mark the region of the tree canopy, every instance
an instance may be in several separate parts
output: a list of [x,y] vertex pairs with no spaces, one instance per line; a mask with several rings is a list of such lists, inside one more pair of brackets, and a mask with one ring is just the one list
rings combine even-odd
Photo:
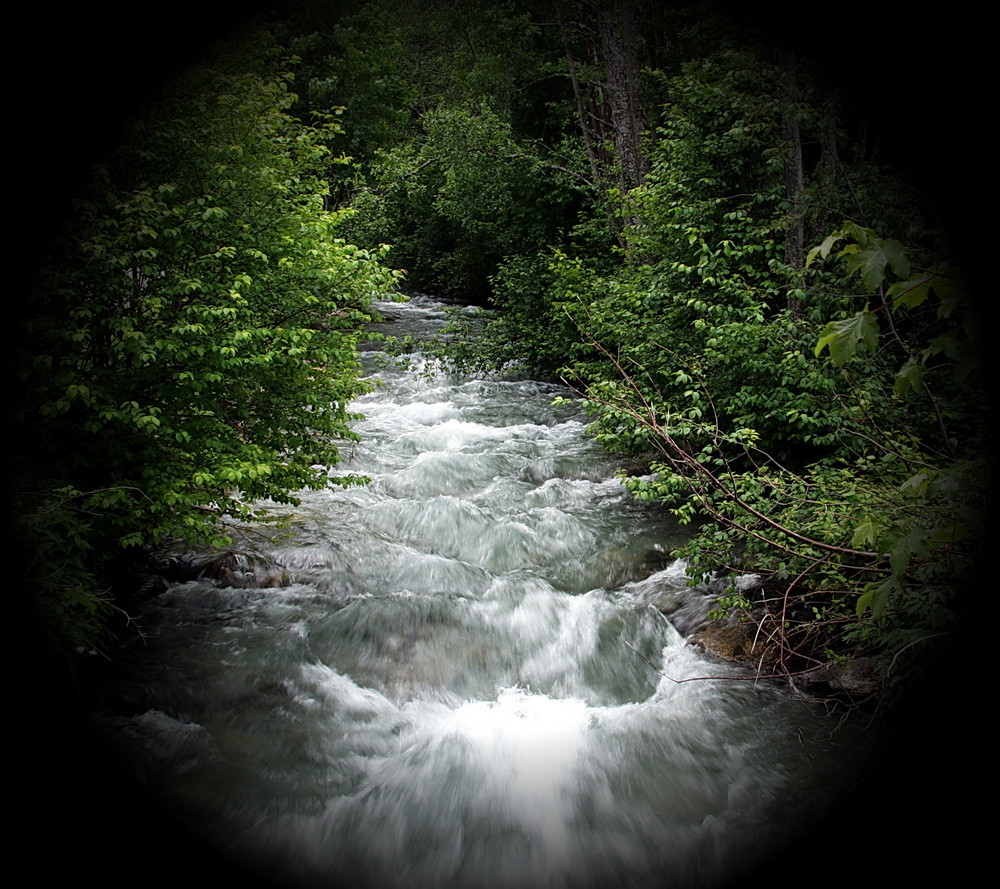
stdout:
[[452,338],[446,352],[463,369],[490,372],[515,367],[565,380],[587,401],[598,440],[645,467],[624,481],[637,496],[672,510],[693,528],[684,555],[693,574],[752,571],[765,579],[756,597],[724,596],[718,612],[753,620],[768,646],[769,670],[791,678],[838,659],[865,660],[884,684],[925,662],[938,641],[954,638],[962,622],[959,589],[976,561],[989,482],[985,383],[977,362],[977,315],[934,200],[880,146],[900,136],[882,121],[779,35],[706,4],[561,1],[488,3],[477,16],[439,4],[370,3],[303,47],[311,102],[344,104],[345,136],[358,163],[341,181],[341,200],[358,211],[348,226],[360,245],[394,242],[412,284],[485,304],[485,331]]
[[19,385],[14,416],[23,446],[16,452],[14,508],[30,559],[30,577],[48,627],[60,640],[91,641],[106,596],[104,566],[119,550],[177,538],[217,543],[226,536],[219,518],[259,519],[263,499],[290,501],[301,488],[329,485],[328,467],[338,460],[338,440],[352,439],[347,406],[364,388],[357,361],[357,338],[373,297],[393,291],[395,275],[379,261],[384,251],[362,251],[337,235],[346,212],[324,208],[328,169],[341,161],[328,145],[340,129],[333,114],[304,123],[293,115],[292,75],[277,52],[264,41],[192,68],[132,124],[121,145],[95,169],[53,245],[17,338]]
[[886,686],[957,632],[982,535],[991,444],[986,383],[978,362],[982,317],[939,208],[907,168],[887,162],[886,145],[921,139],[900,115],[898,92],[857,83],[853,69],[834,79],[796,44],[715,4],[637,0],[502,0],[473,6],[438,0],[370,0],[352,5],[293,3],[266,16],[270,39],[246,36],[170,84],[99,164],[51,245],[18,335],[16,511],[36,590],[69,635],[90,639],[111,557],[121,548],[180,537],[218,542],[224,517],[261,518],[263,504],[324,483],[350,430],[347,405],[362,389],[355,348],[373,297],[405,284],[483,305],[475,336],[452,336],[444,357],[467,371],[527,371],[566,381],[587,403],[598,440],[642,470],[622,478],[637,497],[674,511],[693,531],[683,551],[693,574],[752,571],[764,579],[755,596],[724,595],[718,613],[751,620],[771,647],[769,670],[791,678],[824,663],[864,659]]

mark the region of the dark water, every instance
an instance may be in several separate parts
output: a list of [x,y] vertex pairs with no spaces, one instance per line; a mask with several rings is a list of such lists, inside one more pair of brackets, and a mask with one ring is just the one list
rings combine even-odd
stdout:
[[[288,886],[443,887],[495,889],[714,886],[781,848],[857,778],[861,737],[847,729],[830,738],[831,726],[778,686],[717,678],[742,674],[688,646],[660,609],[682,600],[697,606],[706,591],[688,589],[682,566],[666,558],[681,534],[661,513],[631,501],[615,476],[616,466],[585,434],[585,420],[573,405],[552,406],[559,388],[535,381],[467,379],[444,375],[418,356],[408,368],[385,365],[372,353],[365,360],[380,386],[356,404],[362,440],[333,472],[367,474],[370,485],[305,494],[299,507],[274,507],[290,520],[287,532],[251,532],[243,541],[283,568],[267,588],[202,580],[177,583],[148,601],[139,619],[148,638],[129,652],[124,677],[109,688],[98,721],[131,770],[227,855]],[[418,298],[390,308],[396,333],[426,334],[444,321],[442,305]]]

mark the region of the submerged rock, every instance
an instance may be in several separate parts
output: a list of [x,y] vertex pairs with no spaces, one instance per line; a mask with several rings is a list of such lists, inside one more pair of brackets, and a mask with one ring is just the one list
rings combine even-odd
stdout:
[[209,579],[215,581],[220,585],[243,589],[252,588],[270,588],[286,586],[292,583],[292,573],[284,566],[261,554],[238,550],[226,550],[222,552],[175,555],[150,567],[151,572],[169,581],[178,582]]

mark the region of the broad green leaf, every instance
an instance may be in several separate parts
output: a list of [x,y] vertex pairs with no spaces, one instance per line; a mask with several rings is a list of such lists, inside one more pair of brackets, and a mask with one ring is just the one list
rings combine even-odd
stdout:
[[923,381],[925,368],[923,363],[912,357],[901,367],[896,376],[894,384],[894,393],[897,398],[905,397],[911,389],[919,388]]
[[925,358],[934,355],[942,354],[955,362],[960,358],[962,351],[958,330],[952,329],[941,334],[933,338],[928,345],[925,351]]
[[856,527],[852,536],[851,544],[853,547],[868,546],[874,546],[878,535],[878,527],[870,514],[864,518],[860,524]]
[[927,492],[929,486],[932,482],[934,478],[933,473],[927,470],[921,470],[900,485],[900,490],[905,491],[912,491],[921,495]]
[[874,316],[870,311],[864,310],[849,318],[828,322],[815,348],[815,354],[818,358],[825,348],[829,348],[830,358],[837,367],[842,366],[857,354],[858,344],[863,344],[870,352],[874,353],[878,339],[878,326]]
[[898,241],[874,239],[868,245],[847,256],[846,266],[849,274],[859,273],[865,286],[870,291],[876,291],[884,283],[887,265],[898,275],[907,276],[909,272],[909,264],[902,247]]
[[905,306],[909,308],[914,308],[926,301],[931,291],[931,283],[935,280],[935,275],[920,274],[903,281],[896,282],[887,290],[887,297],[892,303],[894,308],[900,306]]
[[894,575],[901,578],[908,568],[914,557],[924,558],[929,555],[927,541],[930,533],[925,528],[911,528],[899,537],[889,552],[890,564]]
[[841,232],[835,232],[830,235],[818,246],[811,249],[807,255],[806,262],[806,267],[809,268],[818,255],[822,260],[827,258],[831,249],[843,236]]
[[875,594],[875,584],[867,584],[864,591],[858,599],[856,605],[856,613],[859,617],[863,616],[864,612],[870,608]]
[[856,612],[859,617],[863,615],[870,607],[873,617],[881,617],[885,612],[893,593],[902,592],[902,585],[895,576],[890,576],[879,582],[872,582],[865,585],[864,591],[856,603]]
[[905,246],[897,240],[893,239],[887,239],[881,242],[882,249],[890,267],[895,275],[901,278],[909,277],[911,269]]

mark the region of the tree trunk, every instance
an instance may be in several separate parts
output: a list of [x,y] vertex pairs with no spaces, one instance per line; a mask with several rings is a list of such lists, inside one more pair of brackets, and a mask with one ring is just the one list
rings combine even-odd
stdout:
[[595,18],[597,26],[600,53],[605,71],[603,86],[609,110],[611,134],[618,165],[618,180],[623,194],[642,183],[649,166],[642,150],[641,140],[645,127],[644,112],[641,98],[633,0],[616,0],[611,4],[597,6]]
[[[641,93],[633,0],[616,0],[612,3],[571,0],[568,7],[575,19],[569,23],[565,20],[561,0],[552,0],[562,42],[585,149],[595,182],[606,188],[615,186],[625,201],[630,191],[643,182],[648,166],[641,143],[645,122]],[[623,230],[631,220],[630,214],[608,206],[609,222],[621,245],[625,246]],[[574,57],[574,41],[588,68],[604,73],[600,80],[580,80],[580,67]]]

